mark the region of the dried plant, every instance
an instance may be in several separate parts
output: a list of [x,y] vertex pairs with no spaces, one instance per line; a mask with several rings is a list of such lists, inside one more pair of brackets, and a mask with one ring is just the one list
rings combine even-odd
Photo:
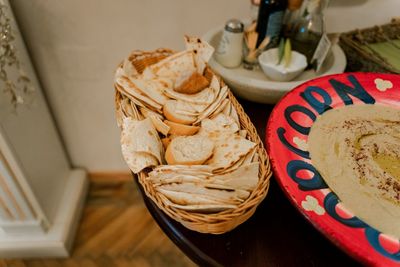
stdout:
[[[18,105],[23,104],[26,96],[34,91],[33,87],[30,80],[24,72],[21,67],[16,48],[13,43],[15,39],[11,25],[11,19],[7,16],[6,9],[8,8],[2,0],[0,0],[0,82],[2,87],[2,91],[10,96],[10,100],[13,107],[16,111]],[[14,70],[18,73],[16,77],[13,78],[8,70]]]

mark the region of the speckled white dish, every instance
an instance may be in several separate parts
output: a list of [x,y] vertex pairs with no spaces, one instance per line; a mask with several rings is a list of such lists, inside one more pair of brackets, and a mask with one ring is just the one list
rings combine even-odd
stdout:
[[[318,74],[311,70],[305,71],[289,82],[279,82],[268,79],[260,68],[254,71],[247,70],[240,66],[237,68],[232,69],[226,68],[221,65],[212,57],[209,63],[210,67],[223,78],[236,95],[248,100],[261,103],[275,103],[286,93],[292,89],[308,80],[313,79],[319,76],[342,73],[346,66],[346,58],[344,53],[338,45],[333,45],[330,53],[320,71]],[[217,47],[220,38],[223,25],[207,32],[203,37],[204,40],[210,43],[213,47]]]

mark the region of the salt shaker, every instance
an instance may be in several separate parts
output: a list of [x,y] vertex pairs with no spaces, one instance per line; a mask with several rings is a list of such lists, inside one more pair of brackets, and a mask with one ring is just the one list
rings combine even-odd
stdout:
[[218,62],[225,67],[229,68],[233,68],[238,67],[241,63],[242,59],[243,47],[243,38],[244,26],[242,22],[236,19],[230,19],[226,24],[219,44],[217,49],[215,53],[215,57]]

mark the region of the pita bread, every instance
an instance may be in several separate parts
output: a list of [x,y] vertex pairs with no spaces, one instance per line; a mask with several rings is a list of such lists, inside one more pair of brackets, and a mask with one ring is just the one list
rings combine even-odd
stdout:
[[154,185],[161,185],[175,183],[203,183],[209,180],[207,179],[209,178],[202,178],[197,176],[191,175],[172,174],[168,174],[164,175],[160,174],[156,176],[149,176],[148,179],[150,179]]
[[122,128],[123,119],[125,118],[125,115],[123,111],[122,110],[121,103],[119,102],[117,102],[116,107],[115,114],[116,112],[117,126],[120,128]]
[[210,85],[209,87],[213,89],[216,93],[217,94],[218,94],[221,88],[220,86],[220,82],[218,78],[216,77],[218,76],[213,75],[212,79],[211,80]]
[[248,153],[245,157],[244,162],[243,160],[243,165],[244,165],[248,164],[252,162],[255,154],[256,154],[257,150],[256,147]]
[[226,138],[217,140],[215,143],[214,153],[210,160],[206,163],[211,166],[216,170],[227,168],[237,162],[241,158],[254,148],[256,144],[238,135],[227,135]]
[[240,123],[238,115],[236,110],[231,103],[231,107],[230,112],[231,110],[230,114],[230,118],[231,116],[240,126]]
[[152,172],[149,173],[149,176],[157,176],[159,172],[160,173],[164,173],[164,174],[168,173],[173,174],[185,174],[199,176],[210,176],[214,173],[212,173],[213,168],[211,166],[205,165],[161,165],[156,167],[155,167]]
[[139,119],[139,113],[136,108],[135,106],[131,106],[130,100],[127,98],[126,98],[121,101],[121,105],[122,111],[123,111],[125,115],[124,117],[131,117],[137,119]]
[[125,59],[123,63],[122,68],[124,72],[125,76],[129,77],[133,77],[139,75],[139,74],[136,69],[132,63],[129,59]]
[[243,165],[252,162],[252,156],[253,158],[255,153],[256,155],[256,147],[253,149],[248,153],[244,156],[240,158],[237,162],[227,168],[214,170],[214,173],[221,175],[221,174],[233,172],[234,171]]
[[230,166],[226,168],[222,168],[216,169],[212,172],[215,174],[216,174],[220,175],[225,173],[229,173],[237,169],[241,166],[242,166],[244,161],[245,161],[246,157],[247,156],[243,156],[233,164]]
[[208,117],[212,119],[222,112],[225,108],[230,103],[229,99],[225,98],[220,105],[220,106],[215,109],[215,111]]
[[228,99],[229,102],[222,111],[222,114],[223,112],[226,116],[230,116],[231,111],[231,107],[232,107],[231,103]]
[[206,196],[202,195],[189,193],[173,191],[164,189],[161,187],[156,187],[156,191],[157,191],[161,193],[165,196],[171,201],[176,204],[183,205],[193,205],[212,204],[220,204],[219,202],[211,199]]
[[187,94],[179,93],[171,89],[167,89],[165,90],[165,94],[169,97],[175,99],[197,104],[211,104],[215,100],[216,94],[215,96],[214,91],[211,87],[207,87],[198,93],[194,94]]
[[172,203],[170,203],[170,206],[179,209],[187,211],[189,211],[201,213],[215,213],[230,209],[234,209],[238,206],[234,205],[220,204],[215,204],[195,205],[180,205]]
[[206,136],[214,140],[223,139],[225,138],[225,135],[230,135],[235,133],[239,131],[239,127],[231,117],[229,117],[222,113],[221,113],[212,119],[204,119],[201,123],[201,127],[198,133],[198,135]]
[[197,72],[202,75],[206,67],[206,63],[208,62],[212,55],[214,51],[214,49],[211,45],[197,37],[193,37],[185,36],[184,38],[187,50],[191,50],[194,52],[195,56],[195,61],[197,68]]
[[226,97],[227,97],[228,93],[228,89],[226,86],[222,88],[221,89],[217,98],[211,105],[207,107],[207,108],[203,113],[199,115],[195,123],[197,123],[208,117],[212,114]]
[[252,192],[256,187],[258,183],[259,177],[258,178],[259,170],[259,162],[252,162],[254,163],[245,164],[240,167],[236,170],[232,172],[220,175],[216,175],[211,178],[211,183],[216,184],[232,187],[236,189],[240,189]]
[[145,80],[140,77],[136,78],[130,77],[132,78],[129,78],[131,82],[131,86],[135,86],[137,90],[144,94],[156,102],[161,105],[164,105],[169,98],[168,97],[164,95],[164,90],[168,87],[168,83],[162,81],[164,80],[160,79]]
[[123,157],[131,171],[136,174],[148,167],[158,166],[158,160],[152,155],[148,153],[144,152],[137,152],[127,151],[129,152],[124,151],[124,147],[122,150]]
[[181,100],[175,100],[177,101],[176,106],[176,112],[179,114],[191,116],[197,116],[206,109],[209,105],[210,104],[201,104],[193,103]]
[[170,127],[162,121],[159,117],[152,115],[149,116],[153,124],[157,131],[164,135],[165,136],[167,136],[170,131]]
[[207,183],[209,184],[204,184],[204,187],[210,189],[218,189],[223,190],[234,191],[239,199],[243,202],[245,200],[249,197],[250,193],[250,192],[247,191],[242,189],[235,188],[229,185],[219,184],[211,183]]
[[117,84],[114,84],[114,88],[121,93],[121,94],[125,96],[132,102],[136,105],[140,107],[144,107],[146,106],[137,99],[133,97],[124,90],[124,88]]
[[238,197],[238,193],[234,190],[223,190],[206,188],[200,184],[188,183],[176,183],[174,184],[169,184],[160,186],[156,189],[161,188],[165,190],[177,192],[187,193],[204,197],[218,203],[231,204],[240,204],[242,201],[242,199]]
[[132,109],[134,114],[135,114],[134,118],[140,119],[144,118],[143,117],[140,113],[137,107],[133,102],[134,101],[129,101],[129,103]]
[[[155,157],[159,164],[163,163],[162,156],[163,151],[163,147],[161,141],[155,128],[149,118],[140,121],[130,118],[125,118],[123,121],[123,125],[121,135],[121,141],[122,151],[124,158],[128,159],[134,155],[134,152],[144,152],[149,154]],[[134,160],[129,160],[130,162],[134,162]],[[133,169],[139,169],[134,167]]]
[[177,100],[168,100],[163,107],[163,113],[166,119],[173,122],[184,124],[189,124],[193,123],[196,119],[196,117],[191,115],[186,115],[179,113],[176,109],[178,102]]
[[255,153],[252,159],[252,162],[258,162],[259,156],[257,153]]
[[239,131],[239,135],[243,137],[244,138],[246,138],[247,134],[247,130],[244,129]]
[[161,114],[149,109],[145,107],[139,107],[140,112],[143,116],[145,118],[152,116],[154,116],[160,119],[163,119],[163,116]]
[[[161,110],[162,106],[142,93],[130,80],[130,79],[125,76],[120,75],[116,74],[115,81],[119,86],[123,88],[123,93],[131,96],[146,104],[151,107],[155,108],[153,109]],[[117,69],[117,73],[121,73],[118,71]]]
[[174,54],[146,68],[147,69],[146,73],[146,77],[151,77],[151,75],[147,72],[151,71],[156,77],[162,77],[167,78],[173,81],[173,87],[175,88],[176,81],[179,85],[193,74],[196,70],[196,65],[193,51],[189,50],[185,50]]

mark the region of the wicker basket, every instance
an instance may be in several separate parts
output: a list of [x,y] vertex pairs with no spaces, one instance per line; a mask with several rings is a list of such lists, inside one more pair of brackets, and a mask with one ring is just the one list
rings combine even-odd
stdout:
[[[246,129],[248,133],[247,138],[257,144],[257,153],[259,157],[260,166],[259,171],[259,181],[257,186],[246,200],[235,209],[227,210],[217,213],[205,214],[185,211],[173,208],[165,205],[162,200],[163,196],[158,193],[153,186],[153,184],[146,179],[148,171],[142,171],[138,176],[138,180],[143,187],[146,194],[157,206],[169,216],[189,229],[203,233],[221,234],[231,230],[247,220],[255,211],[258,205],[265,197],[269,188],[270,178],[272,174],[268,157],[266,152],[254,126],[246,114],[241,106],[230,91],[228,97],[238,114],[240,123],[242,129]],[[141,74],[145,67],[155,63],[173,53],[170,49],[160,49],[150,52],[136,51],[132,52],[129,59]],[[115,89],[115,96],[116,106],[127,97]],[[206,78],[210,80],[214,74],[211,69],[207,67],[205,73]],[[120,120],[121,113],[117,112],[117,119]],[[224,86],[224,82],[220,79],[221,85]]]
[[379,42],[383,42],[389,40],[400,39],[400,20],[393,20],[391,23],[379,26],[377,26],[360,30],[354,30],[340,35],[340,45],[343,49],[346,55],[348,63],[348,71],[382,72],[389,73],[400,73],[400,71],[390,64],[377,53],[372,50],[364,48],[363,45]]

